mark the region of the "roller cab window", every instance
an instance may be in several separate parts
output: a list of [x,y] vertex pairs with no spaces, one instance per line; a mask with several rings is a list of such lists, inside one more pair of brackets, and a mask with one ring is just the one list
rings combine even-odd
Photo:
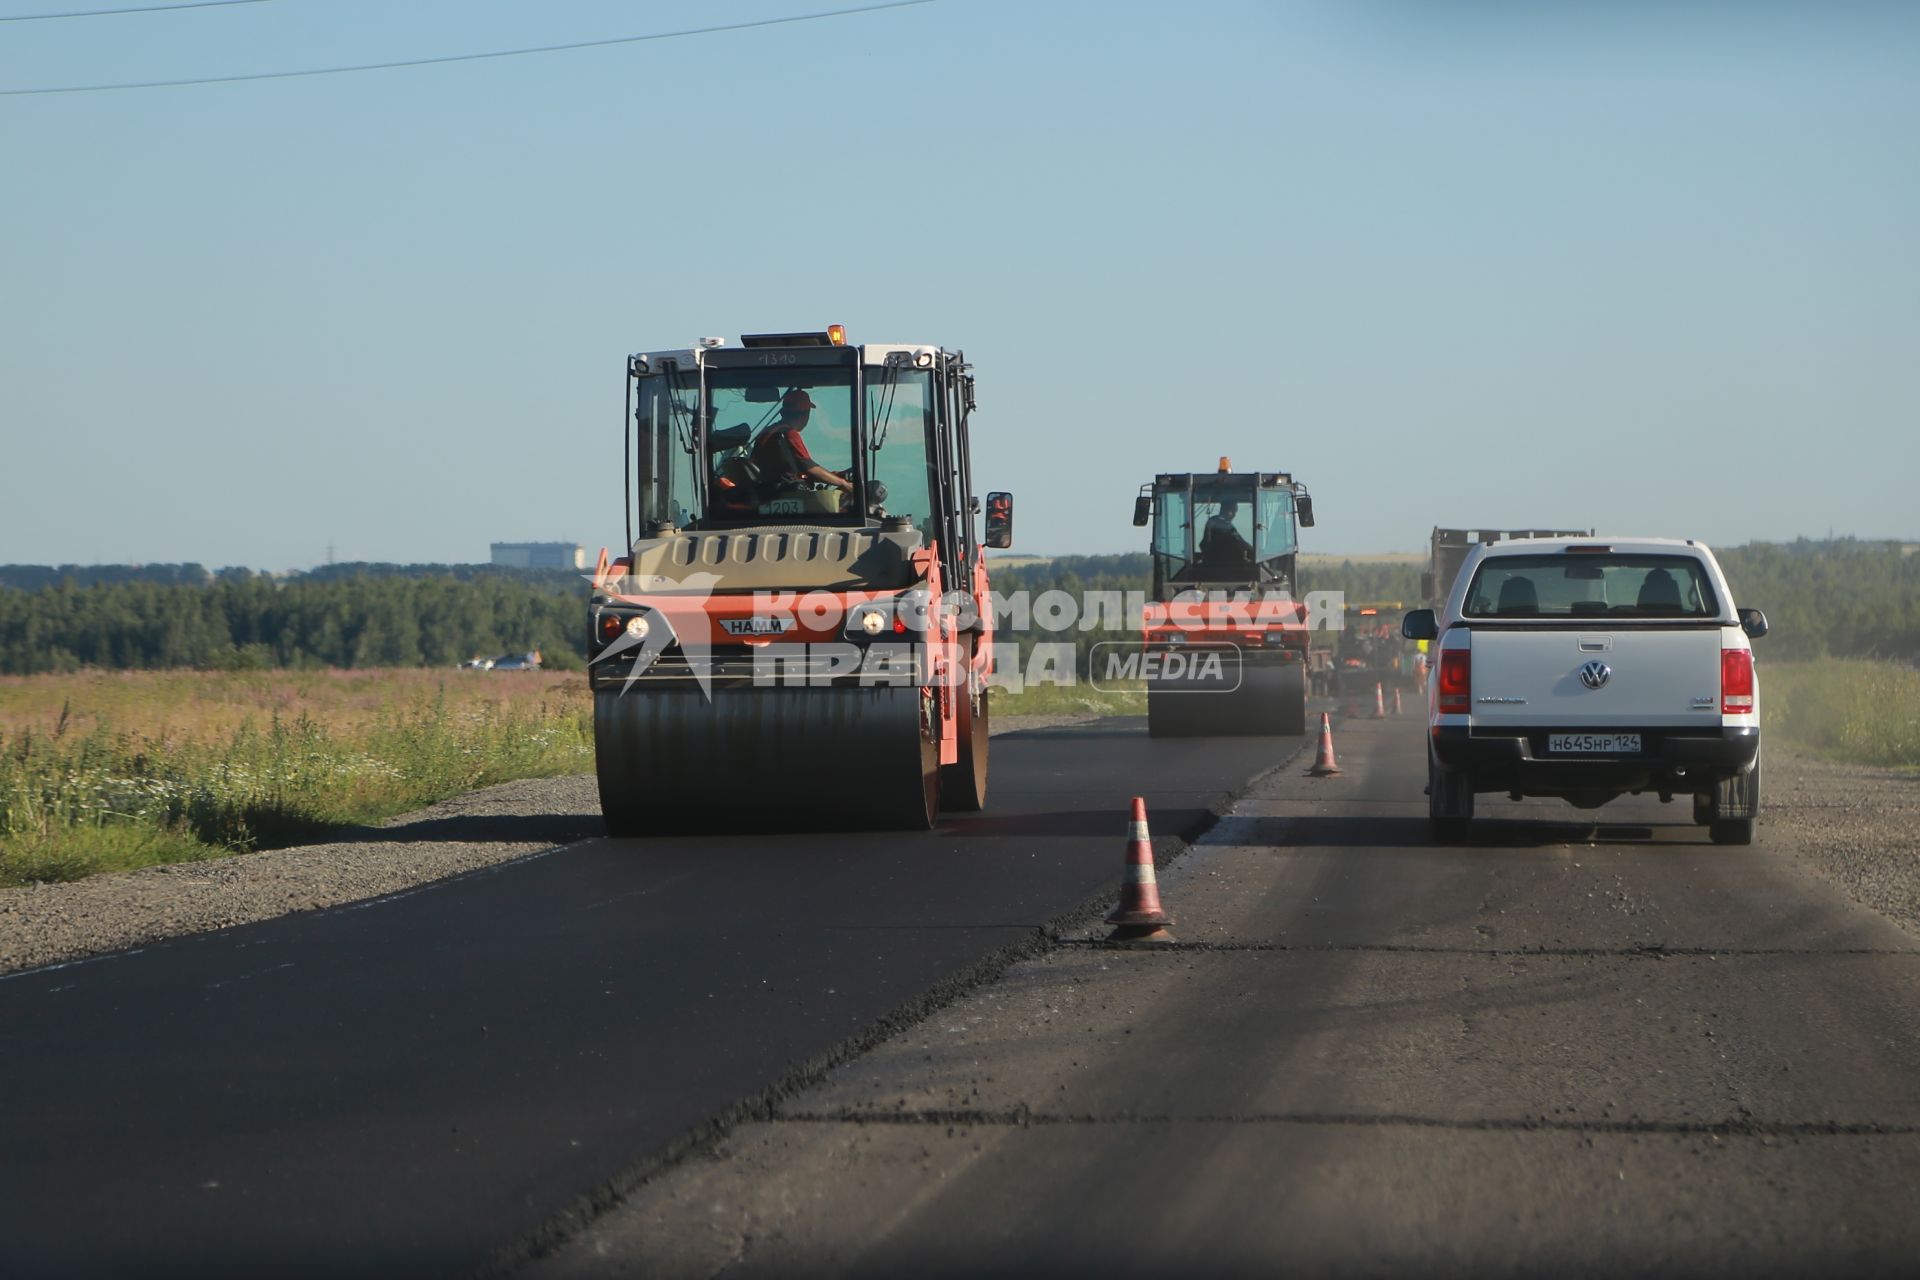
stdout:
[[873,516],[903,518],[925,531],[934,509],[932,471],[927,445],[934,423],[933,382],[929,373],[897,370],[870,370],[866,390],[868,505]]
[[1262,488],[1252,474],[1196,478],[1189,487],[1163,488],[1156,496],[1153,546],[1162,580],[1172,592],[1221,583],[1270,586],[1283,584],[1285,560],[1295,551],[1292,492],[1286,489]]
[[853,371],[809,369],[801,376],[774,371],[718,370],[708,372],[706,393],[709,519],[746,520],[856,514],[856,508],[848,493],[822,474],[853,477],[854,456]]
[[638,448],[639,513],[643,529],[721,530],[771,524],[905,525],[933,539],[957,513],[942,510],[950,495],[935,448],[944,392],[933,371],[893,362],[865,367],[804,363],[768,368],[724,364],[652,373],[636,378],[635,440]]

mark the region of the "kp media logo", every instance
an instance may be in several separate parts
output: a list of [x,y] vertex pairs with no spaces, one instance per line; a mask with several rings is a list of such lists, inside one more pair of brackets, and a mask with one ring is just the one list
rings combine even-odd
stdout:
[[1228,693],[1239,689],[1244,675],[1244,654],[1239,646],[1228,643],[1191,644],[1147,650],[1136,642],[1100,642],[1091,647],[1089,662],[1089,682],[1097,689],[1114,691],[1142,683],[1155,690],[1201,693]]

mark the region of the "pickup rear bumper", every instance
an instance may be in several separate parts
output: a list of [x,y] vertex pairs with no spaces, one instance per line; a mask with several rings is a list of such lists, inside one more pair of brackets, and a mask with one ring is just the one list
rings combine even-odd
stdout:
[[1537,795],[1564,795],[1585,792],[1654,790],[1690,791],[1746,772],[1758,757],[1760,734],[1758,727],[1723,727],[1715,731],[1622,728],[1641,735],[1642,752],[1635,755],[1549,756],[1546,750],[1546,737],[1567,727],[1487,729],[1448,725],[1431,728],[1432,753],[1437,764],[1444,769],[1470,775],[1474,791],[1513,791]]

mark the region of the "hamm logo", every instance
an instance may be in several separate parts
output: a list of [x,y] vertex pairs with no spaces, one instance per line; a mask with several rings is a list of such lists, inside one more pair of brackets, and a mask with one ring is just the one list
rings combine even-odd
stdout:
[[1089,663],[1089,681],[1096,689],[1117,689],[1143,683],[1153,687],[1190,692],[1232,692],[1240,687],[1242,676],[1242,651],[1235,645],[1197,645],[1148,651],[1131,642],[1102,642],[1093,646]]
[[757,616],[722,620],[722,626],[729,634],[739,636],[763,636],[784,634],[792,629],[792,619],[773,616]]

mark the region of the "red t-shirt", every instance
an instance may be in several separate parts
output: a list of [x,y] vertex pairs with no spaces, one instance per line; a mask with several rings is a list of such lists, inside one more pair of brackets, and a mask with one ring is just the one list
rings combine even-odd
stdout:
[[765,433],[754,447],[755,460],[765,475],[772,471],[771,479],[780,482],[796,480],[804,476],[806,467],[814,462],[801,436],[801,428],[776,426]]

